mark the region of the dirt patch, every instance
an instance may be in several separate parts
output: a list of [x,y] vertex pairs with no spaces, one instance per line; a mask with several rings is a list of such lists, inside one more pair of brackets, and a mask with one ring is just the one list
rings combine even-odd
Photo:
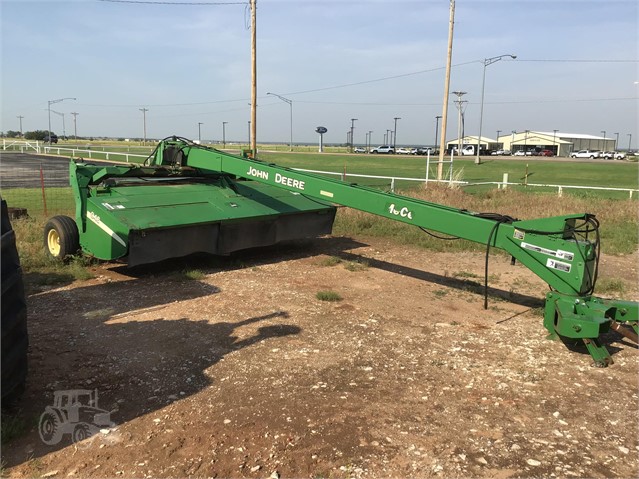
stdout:
[[[571,351],[560,342],[546,341],[540,309],[547,286],[521,265],[510,266],[509,257],[491,256],[489,310],[482,309],[483,254],[437,253],[397,246],[375,239],[362,244],[343,238],[329,238],[237,256],[207,269],[196,261],[162,266],[131,274],[115,264],[95,267],[96,279],[34,294],[29,299],[31,374],[21,413],[29,432],[3,448],[5,471],[13,477],[410,477],[637,477],[638,349],[614,333],[605,338],[616,364],[606,369],[593,368],[584,348]],[[67,434],[58,445],[46,446],[39,438],[36,423],[57,390],[98,389],[100,407],[109,411],[113,425],[75,446]],[[625,283],[625,299],[638,299],[636,256],[603,259],[603,272],[635,270],[618,275]],[[182,268],[201,268],[203,279],[187,280],[179,275]],[[318,291],[337,292],[343,300],[328,303],[315,298]]]

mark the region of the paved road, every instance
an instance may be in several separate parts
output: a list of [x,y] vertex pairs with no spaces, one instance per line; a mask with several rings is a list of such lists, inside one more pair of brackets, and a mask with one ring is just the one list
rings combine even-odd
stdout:
[[69,166],[69,159],[65,158],[24,153],[10,152],[2,152],[0,155],[0,170],[1,186],[3,189],[16,188],[29,188],[40,187],[40,169],[42,169],[46,187],[60,187],[69,186],[68,170]]

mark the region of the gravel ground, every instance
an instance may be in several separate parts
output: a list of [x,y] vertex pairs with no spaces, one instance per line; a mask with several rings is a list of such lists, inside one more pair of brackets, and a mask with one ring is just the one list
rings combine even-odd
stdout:
[[[173,263],[132,273],[113,263],[96,266],[92,280],[34,292],[29,298],[31,374],[21,413],[27,431],[2,449],[5,474],[15,477],[490,477],[638,477],[638,348],[613,332],[604,338],[616,363],[607,369],[594,369],[584,349],[546,340],[540,310],[547,286],[526,269],[499,255],[492,256],[489,309],[482,309],[483,254],[439,253],[396,246],[377,239],[326,238],[240,255],[206,268],[196,260]],[[100,407],[109,411],[112,424],[86,440],[73,444],[68,433],[54,446],[46,446],[39,437],[36,423],[57,390],[98,389]],[[638,300],[637,254],[602,259],[602,275],[624,280],[624,298]],[[320,301],[315,294],[329,290],[339,294],[341,301]],[[203,271],[189,281],[182,269]]]

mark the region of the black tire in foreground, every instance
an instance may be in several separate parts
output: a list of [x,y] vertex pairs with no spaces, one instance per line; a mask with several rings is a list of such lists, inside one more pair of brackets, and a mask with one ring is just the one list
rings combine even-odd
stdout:
[[10,405],[18,399],[25,388],[28,368],[27,363],[28,336],[27,327],[27,313],[22,272],[16,247],[15,234],[9,219],[7,204],[3,199],[1,205],[1,316],[1,375],[2,403],[3,407]]
[[48,221],[44,228],[44,244],[47,254],[51,257],[60,261],[64,261],[78,252],[79,248],[79,234],[77,226],[74,220],[67,216],[60,215],[52,218]]

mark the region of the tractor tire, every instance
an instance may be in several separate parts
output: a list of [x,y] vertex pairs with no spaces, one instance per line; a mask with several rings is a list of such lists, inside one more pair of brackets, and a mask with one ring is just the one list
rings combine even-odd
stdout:
[[39,421],[38,430],[40,437],[45,444],[50,445],[56,445],[61,441],[63,434],[63,429],[57,414],[50,410],[46,410],[41,416]]
[[91,433],[89,425],[86,423],[78,423],[74,428],[72,435],[72,439],[73,443],[77,443],[82,441],[90,437]]
[[28,338],[27,323],[27,313],[22,272],[16,246],[15,235],[9,219],[7,204],[3,199],[1,205],[1,256],[0,260],[1,276],[1,393],[3,407],[11,405],[19,399],[25,388],[28,368],[27,361]]
[[47,222],[44,228],[44,243],[45,249],[49,257],[61,261],[66,261],[79,251],[79,234],[77,226],[74,220],[67,216],[60,215],[52,218]]

